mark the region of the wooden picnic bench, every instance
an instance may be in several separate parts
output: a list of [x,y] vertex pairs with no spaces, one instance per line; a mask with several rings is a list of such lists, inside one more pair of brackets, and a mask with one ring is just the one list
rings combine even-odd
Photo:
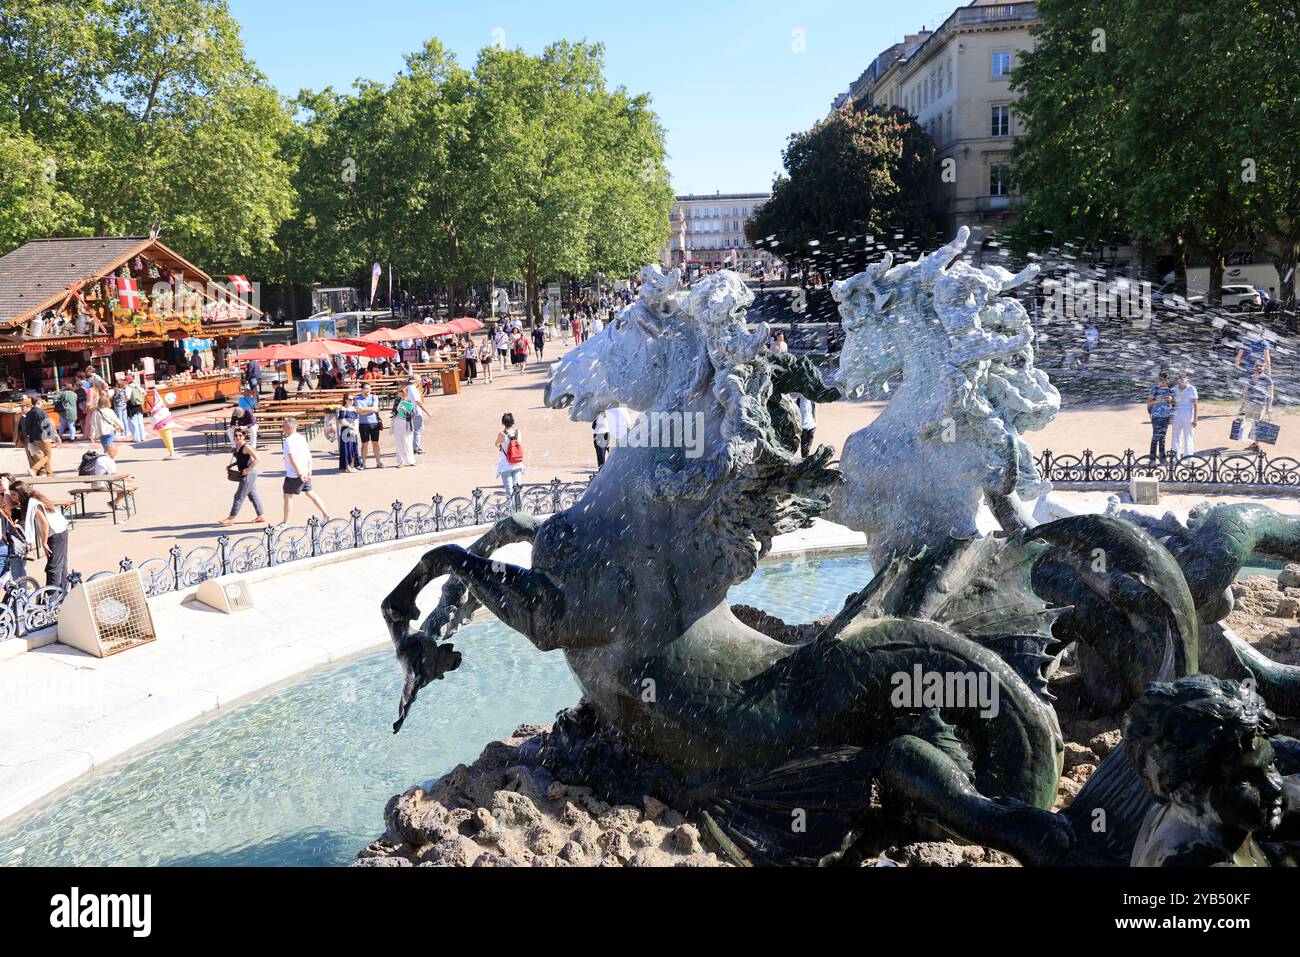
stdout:
[[[135,491],[132,475],[115,474],[98,476],[41,476],[23,479],[29,484],[38,486],[57,485],[82,486],[69,489],[68,493],[76,502],[76,511],[83,517],[87,515],[86,498],[93,494],[106,494],[114,524],[118,524],[118,511],[124,511],[127,519],[136,513]],[[120,494],[122,498],[121,505],[116,504],[115,499]]]

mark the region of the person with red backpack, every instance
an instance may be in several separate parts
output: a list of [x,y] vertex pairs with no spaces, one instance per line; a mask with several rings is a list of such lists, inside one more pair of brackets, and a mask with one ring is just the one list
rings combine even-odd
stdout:
[[519,487],[524,470],[524,454],[519,431],[515,424],[515,419],[511,413],[505,413],[502,417],[502,430],[496,439],[496,447],[501,451],[496,470],[507,493],[513,496],[515,490]]

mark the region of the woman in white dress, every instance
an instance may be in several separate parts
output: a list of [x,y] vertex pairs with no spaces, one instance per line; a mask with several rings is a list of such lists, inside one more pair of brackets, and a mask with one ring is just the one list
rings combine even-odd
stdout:
[[496,471],[507,493],[511,495],[519,487],[524,470],[522,444],[520,438],[520,432],[515,425],[515,419],[511,413],[505,413],[502,417],[502,429],[497,438],[495,443],[500,452]]
[[414,444],[414,419],[415,411],[414,404],[403,398],[397,405],[393,414],[392,424],[398,468],[417,465]]

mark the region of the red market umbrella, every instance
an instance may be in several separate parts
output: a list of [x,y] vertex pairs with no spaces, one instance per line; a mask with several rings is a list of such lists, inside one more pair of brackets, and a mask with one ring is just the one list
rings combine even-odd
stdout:
[[344,342],[332,340],[312,340],[287,348],[283,354],[283,358],[317,360],[342,355],[355,355],[364,351],[364,347]]
[[409,336],[397,334],[396,330],[389,328],[379,328],[360,337],[363,340],[370,342],[394,342],[409,338]]
[[238,362],[246,362],[255,360],[266,362],[288,361],[296,356],[284,354],[294,347],[284,344],[274,344],[262,347],[238,354],[234,359]]
[[449,323],[428,323],[421,326],[424,331],[424,336],[431,337],[450,335],[455,334],[460,331]]
[[391,331],[402,339],[421,339],[429,336],[433,333],[428,332],[426,325],[418,323],[410,323]]
[[393,358],[399,354],[396,350],[375,342],[371,342],[360,339],[341,339],[337,341],[348,343],[364,350],[349,354],[356,358]]
[[472,317],[460,317],[450,321],[446,325],[458,332],[470,333],[485,328],[484,323]]

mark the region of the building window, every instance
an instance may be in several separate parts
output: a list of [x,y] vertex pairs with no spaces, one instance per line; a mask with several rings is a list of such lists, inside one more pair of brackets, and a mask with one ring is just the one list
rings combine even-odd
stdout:
[[995,197],[1003,197],[1011,195],[1011,171],[1009,166],[1002,164],[997,164],[990,167],[990,186],[989,195]]
[[996,137],[1005,137],[1010,136],[1010,123],[1011,111],[1009,105],[994,105],[991,111],[991,136]]
[[952,109],[949,109],[946,114],[947,140],[951,141],[954,137],[953,116]]
[[1011,70],[1011,53],[1008,51],[994,51],[992,54],[992,76],[995,78],[1004,78],[1008,76]]

